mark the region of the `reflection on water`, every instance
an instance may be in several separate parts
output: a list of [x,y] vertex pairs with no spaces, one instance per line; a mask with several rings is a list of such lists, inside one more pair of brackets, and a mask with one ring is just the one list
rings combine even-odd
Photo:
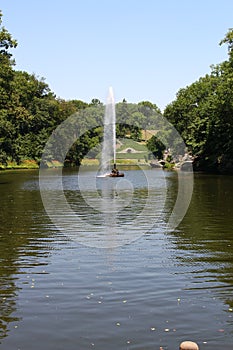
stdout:
[[[0,227],[0,301],[1,308],[0,315],[0,339],[8,334],[8,324],[14,321],[18,321],[22,318],[13,315],[17,308],[17,297],[20,288],[17,283],[23,273],[28,269],[38,266],[46,265],[46,259],[52,249],[48,244],[50,240],[49,235],[43,226],[48,220],[44,216],[44,212],[38,192],[31,191],[37,182],[37,177],[34,172],[20,173],[7,173],[0,174],[0,192],[1,196]],[[26,184],[26,191],[23,185]],[[45,251],[45,243],[47,248]],[[41,215],[43,213],[43,220]]]
[[[70,240],[66,232],[58,232],[45,213],[38,190],[38,175],[36,171],[0,173],[1,210],[0,215],[0,337],[4,350],[18,349],[33,350],[86,349],[157,349],[162,346],[166,349],[177,349],[180,342],[185,339],[191,339],[198,342],[201,349],[214,350],[221,348],[228,350],[232,349],[233,303],[233,246],[232,229],[233,225],[232,206],[233,186],[232,177],[196,175],[192,202],[185,218],[175,231],[168,234],[163,231],[164,224],[175,202],[177,191],[177,177],[175,173],[150,170],[150,174],[156,178],[155,188],[150,194],[150,204],[154,211],[148,211],[142,218],[145,228],[151,228],[135,241],[120,247],[111,246],[107,249],[91,248]],[[93,192],[89,181],[90,171],[82,174],[83,185],[88,187],[79,189],[76,170],[65,170],[63,180],[66,199],[73,212],[82,216],[82,221],[96,227],[96,232],[106,227],[117,237],[119,224],[133,232],[135,221],[148,199],[148,191],[138,171],[129,172],[127,180],[133,179],[133,188],[126,181],[120,191],[118,187],[99,187]],[[157,226],[150,227],[152,214],[158,216]],[[52,182],[54,194],[57,185]],[[164,206],[164,188],[166,192],[166,201]],[[101,198],[108,199],[98,203]],[[59,199],[56,206],[59,210]]]
[[[182,255],[177,256],[177,260],[183,265],[195,267],[195,288],[211,288],[215,288],[217,293],[223,297],[227,295],[226,302],[231,309],[233,305],[233,234],[232,230],[233,224],[232,206],[233,188],[232,177],[211,176],[197,175],[192,202],[186,217],[175,234],[177,248],[182,251]],[[205,285],[201,285],[204,277]]]
[[153,230],[160,231],[161,219],[166,198],[166,182],[164,178],[163,172],[139,171],[131,171],[127,173],[124,179],[108,178],[97,178],[95,172],[80,172],[78,178],[76,173],[68,178],[62,178],[59,172],[52,174],[50,170],[44,170],[40,178],[40,188],[44,206],[48,215],[57,228],[67,235],[71,239],[90,247],[107,248],[111,248],[131,243],[153,228]]

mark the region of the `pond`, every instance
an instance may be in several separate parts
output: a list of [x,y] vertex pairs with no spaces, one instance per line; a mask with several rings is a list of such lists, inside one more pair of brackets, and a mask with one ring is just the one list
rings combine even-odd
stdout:
[[[64,170],[62,180],[64,191],[61,199],[54,174],[55,169],[47,170],[45,184],[49,196],[44,203],[41,198],[38,171],[13,171],[0,173],[0,192],[1,200],[0,223],[0,348],[7,350],[15,349],[26,350],[45,350],[109,349],[114,350],[125,349],[152,350],[161,348],[171,350],[178,349],[181,341],[190,340],[197,342],[200,348],[206,350],[233,349],[233,216],[233,177],[201,174],[195,174],[192,199],[186,215],[177,228],[168,232],[165,228],[167,219],[174,205],[177,193],[177,174],[156,169],[150,170],[126,170],[124,180],[94,179],[94,170]],[[64,197],[71,211],[67,215],[63,206]],[[149,193],[147,186],[148,178],[155,179]]]

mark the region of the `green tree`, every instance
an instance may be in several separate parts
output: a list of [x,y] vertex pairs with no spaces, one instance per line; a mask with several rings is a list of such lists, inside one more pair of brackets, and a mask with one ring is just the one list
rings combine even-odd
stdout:
[[95,98],[91,100],[90,106],[98,106],[102,105],[101,101],[99,99]]
[[156,136],[152,136],[147,142],[147,148],[152,152],[155,157],[159,159],[163,159],[163,152],[164,152],[166,148],[162,141],[157,138]]
[[223,39],[220,41],[220,45],[225,44],[229,45],[228,46],[228,52],[231,64],[233,60],[233,28],[230,28]]
[[12,88],[11,83],[13,79],[14,74],[12,66],[15,62],[11,59],[12,55],[9,50],[17,46],[17,42],[13,39],[11,35],[2,25],[2,13],[0,10],[0,163],[6,163],[8,154],[11,150],[11,143],[10,141],[14,134],[14,129],[13,125],[10,120],[7,119],[11,103]]
[[194,166],[198,169],[210,171],[229,172],[233,172],[233,57],[232,53],[233,45],[233,31],[231,28],[220,44],[227,43],[228,45],[229,60],[211,67],[211,73],[201,78],[189,86],[179,91],[175,101],[168,105],[164,112],[164,116],[173,124],[182,136],[188,147],[195,157]]

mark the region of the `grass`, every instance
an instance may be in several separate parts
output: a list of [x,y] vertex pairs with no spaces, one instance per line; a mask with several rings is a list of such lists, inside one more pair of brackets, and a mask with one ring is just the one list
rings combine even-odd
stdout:
[[54,168],[63,167],[63,163],[60,162],[56,160],[50,160],[52,161],[47,161],[47,163],[46,163],[49,169],[50,168]]
[[147,147],[143,144],[139,142],[137,142],[131,139],[125,138],[123,139],[119,139],[119,140],[122,144],[118,149],[117,147],[117,152],[123,151],[124,150],[128,148],[132,148],[138,151],[148,152],[148,151]]
[[13,161],[8,162],[7,165],[4,165],[0,164],[0,169],[4,170],[15,169],[38,169],[39,167],[38,163],[34,160],[31,160],[28,159],[24,160],[19,164]]
[[86,166],[98,166],[99,164],[99,160],[97,159],[93,159],[85,158],[83,159],[82,160],[81,165]]
[[[145,157],[147,160],[150,152],[144,143],[143,144],[135,141],[131,139],[124,138],[119,141],[123,144],[117,149],[116,155],[119,160],[123,159],[128,161],[133,159],[135,164],[135,160],[136,160],[140,162],[145,162]],[[130,148],[131,148],[138,152],[132,152],[120,153],[123,151],[129,148]]]
[[148,157],[148,153],[144,152],[142,153],[117,153],[116,156],[117,154],[117,159],[145,159],[144,156]]
[[[5,165],[0,164],[0,170],[5,170],[24,169],[39,169],[39,165],[36,160],[25,159],[18,164],[14,161],[10,161]],[[54,161],[49,161],[46,163],[47,167],[52,168],[63,167],[63,164],[60,162],[56,160],[52,160]]]
[[146,165],[144,166],[150,165],[143,159],[117,159],[117,165],[126,165],[124,166],[131,165]]
[[[117,157],[117,161],[116,159],[117,165],[130,165],[147,164],[144,158],[143,157],[139,158],[132,159],[126,158],[121,158],[121,159]],[[92,159],[84,158],[82,161],[81,165],[84,166],[99,166],[100,163],[99,162],[97,159]],[[127,155],[126,153],[125,155]]]

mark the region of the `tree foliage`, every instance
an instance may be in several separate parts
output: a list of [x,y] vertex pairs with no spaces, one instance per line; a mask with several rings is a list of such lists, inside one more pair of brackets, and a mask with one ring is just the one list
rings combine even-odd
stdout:
[[228,46],[229,60],[211,67],[211,73],[201,78],[186,88],[180,89],[175,100],[165,108],[164,115],[177,129],[183,138],[187,145],[189,150],[195,157],[194,165],[196,169],[218,172],[233,172],[233,29],[230,29],[220,44],[226,43]]
[[162,159],[163,157],[163,152],[164,152],[166,148],[163,142],[155,136],[153,136],[148,140],[147,145],[148,149],[152,152],[155,158]]

